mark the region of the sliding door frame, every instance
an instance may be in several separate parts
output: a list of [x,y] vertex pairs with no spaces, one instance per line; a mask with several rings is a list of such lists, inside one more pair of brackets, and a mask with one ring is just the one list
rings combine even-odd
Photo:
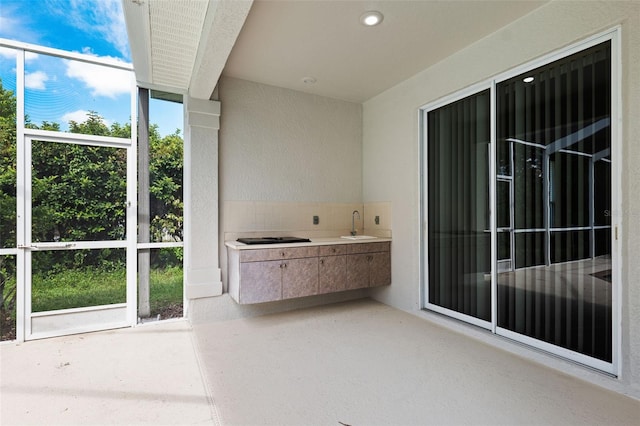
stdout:
[[[419,108],[420,181],[420,246],[421,250],[420,263],[420,298],[421,308],[439,313],[490,330],[495,334],[530,346],[616,376],[620,376],[620,366],[621,343],[620,332],[622,324],[621,308],[622,258],[621,241],[623,218],[621,185],[622,181],[622,122],[621,65],[621,26],[611,29],[497,75],[489,79]],[[612,363],[601,360],[496,326],[498,322],[497,271],[498,260],[497,245],[497,207],[496,200],[497,184],[496,173],[497,162],[496,158],[497,122],[496,87],[501,82],[607,41],[611,43],[611,160],[611,206],[612,310],[611,314],[612,334]],[[427,118],[429,112],[490,88],[491,105],[490,120],[489,200],[490,207],[491,259],[491,323],[429,303],[428,224],[428,197]]]
[[[421,292],[420,296],[422,308],[443,314],[472,324],[479,327],[493,331],[493,325],[496,319],[494,306],[493,285],[491,291],[491,322],[433,304],[429,302],[428,285],[429,268],[428,257],[428,214],[429,210],[428,195],[428,159],[426,143],[420,143],[421,167],[421,231],[421,248],[422,252],[421,259]],[[427,116],[429,112],[448,105],[487,90],[490,90],[490,109],[494,108],[494,96],[491,90],[491,81],[485,81],[466,88],[454,94],[441,99],[420,109],[421,141],[426,141],[428,130],[428,123]],[[495,164],[492,165],[491,159],[495,144],[489,142],[489,182],[495,171]],[[493,252],[494,238],[492,234],[491,239],[492,250],[491,265],[494,265]],[[494,126],[491,125],[490,141],[494,141]],[[489,197],[489,205],[494,206],[494,201],[490,190]],[[493,208],[490,208],[490,223],[493,224]],[[491,112],[491,121],[493,122],[493,112]]]

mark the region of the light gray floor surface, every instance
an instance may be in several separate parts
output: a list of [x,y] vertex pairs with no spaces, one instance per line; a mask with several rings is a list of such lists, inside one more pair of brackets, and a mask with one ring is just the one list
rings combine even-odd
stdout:
[[261,317],[197,325],[195,331],[206,374],[223,423],[230,425],[493,425],[586,425],[640,424],[640,402],[594,386],[461,335],[412,315],[369,300],[365,300]]
[[264,316],[189,326],[186,322],[152,324],[130,329],[43,340],[19,344],[1,344],[0,424],[130,424],[319,425],[558,425],[636,425],[640,424],[640,402],[592,385],[466,337],[412,315],[369,300],[363,300]]
[[139,327],[32,341],[20,344],[12,343],[0,343],[0,425],[184,425],[215,424],[215,413],[199,367],[191,327],[186,320],[143,325]]

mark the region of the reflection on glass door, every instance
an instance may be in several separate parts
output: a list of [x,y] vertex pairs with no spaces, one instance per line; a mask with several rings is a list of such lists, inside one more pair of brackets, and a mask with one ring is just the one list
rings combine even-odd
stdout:
[[[423,214],[426,231],[424,241],[425,307],[432,310],[490,329],[501,335],[608,372],[616,373],[614,288],[617,262],[612,230],[612,139],[613,108],[612,35],[606,35],[583,50],[573,49],[570,55],[493,84],[464,98],[456,97],[425,107],[423,118],[424,157]],[[491,195],[494,209],[489,209]]]
[[[498,273],[498,328],[537,340],[609,363],[612,359],[611,221],[608,213],[611,208],[611,76],[610,43],[607,42],[497,84],[497,164],[508,160],[514,187],[512,214],[514,218],[513,270]],[[507,204],[506,191],[501,190],[504,178],[497,177],[496,203],[499,207]]]

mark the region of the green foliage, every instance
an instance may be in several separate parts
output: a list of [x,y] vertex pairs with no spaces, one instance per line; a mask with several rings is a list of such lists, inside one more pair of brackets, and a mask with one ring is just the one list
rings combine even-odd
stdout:
[[162,269],[152,269],[150,275],[150,307],[152,315],[156,315],[165,307],[172,304],[182,304],[183,296],[183,271],[181,266],[175,266]]
[[[36,141],[32,141],[32,240],[36,242],[121,240],[126,238],[126,193],[127,161],[125,149]],[[70,288],[82,293],[78,286],[80,282],[90,283],[95,300],[78,302],[80,307],[99,303],[103,300],[117,300],[121,295],[121,289],[102,292],[100,285],[111,283],[116,277],[123,283],[125,278],[117,276],[124,267],[124,258],[119,250],[73,250],[75,251],[39,252],[33,259],[34,286],[42,289],[42,296],[47,310],[76,303],[70,294],[59,289]],[[150,127],[150,171],[151,241],[183,241],[182,154],[183,141],[178,129],[174,134],[160,137],[157,124]],[[13,92],[5,89],[0,78],[0,248],[16,246],[16,98]],[[125,138],[130,137],[131,123],[106,125],[103,119],[97,112],[91,111],[84,122],[69,121],[69,131],[75,133]],[[2,313],[15,309],[15,263],[2,261],[8,257],[0,256],[0,288],[2,295]],[[182,249],[158,250],[152,258],[152,266],[160,268],[182,265]],[[39,126],[25,117],[25,128],[60,131],[60,123],[43,121]]]
[[14,93],[9,90],[5,90],[0,79],[0,219],[0,248],[7,247],[15,247],[16,241],[16,137],[16,101]]
[[[15,247],[16,243],[16,128],[16,99],[14,93],[9,90],[5,90],[0,79],[0,248]],[[8,336],[13,337],[6,329],[12,327],[15,322],[16,285],[15,272],[15,262],[13,256],[0,256],[0,337]]]
[[0,309],[0,338],[3,339],[7,336],[7,338],[15,338],[9,329],[15,328],[16,312],[16,286],[15,263],[15,256],[0,256],[0,295],[2,295]]
[[[124,303],[126,299],[126,272],[124,266],[110,271],[90,269],[82,269],[62,271],[56,274],[35,274],[33,278],[32,293],[32,311],[36,312],[120,303]],[[181,267],[170,267],[163,269],[152,269],[150,276],[151,295],[150,302],[152,312],[159,312],[169,304],[182,304],[183,275]]]
[[[82,123],[78,123],[73,120],[69,121],[69,132],[74,133],[101,136],[112,136],[110,130],[104,122],[102,117],[94,111],[89,111],[88,117],[86,121]],[[129,137],[129,135],[125,135],[124,137]]]
[[97,270],[88,268],[84,269],[62,271],[56,274],[34,274],[32,286],[32,311],[36,312],[119,303],[124,303],[126,299],[126,272],[124,266],[112,271]]
[[173,247],[171,248],[165,248],[158,250],[152,250],[150,262],[151,268],[182,267],[183,261],[183,247]]
[[32,146],[33,164],[32,188],[33,206],[33,241],[116,240],[125,238],[126,200],[126,152],[122,149],[34,141]]
[[183,202],[182,198],[183,186],[183,142],[178,130],[173,134],[160,139],[157,125],[150,126],[149,139],[150,209],[150,227],[151,241],[155,242],[168,241],[183,241]]

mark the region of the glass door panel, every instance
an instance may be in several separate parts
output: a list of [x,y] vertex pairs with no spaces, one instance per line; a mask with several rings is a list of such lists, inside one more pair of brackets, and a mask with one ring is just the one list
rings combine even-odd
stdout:
[[428,165],[428,232],[428,304],[485,321],[491,321],[491,296],[490,273],[491,236],[489,232],[489,185],[490,97],[488,90],[427,113],[428,143],[426,148]]
[[[515,197],[512,209],[515,220],[515,271],[498,273],[498,331],[511,332],[608,363],[612,362],[611,226],[609,210],[611,206],[611,171],[609,157],[611,146],[611,54],[610,41],[596,46],[502,82],[496,85],[497,119],[496,123],[498,147],[508,141],[514,144],[512,170]],[[497,179],[496,204],[502,207],[507,201]],[[505,149],[498,151],[496,161],[501,165],[505,160]]]

